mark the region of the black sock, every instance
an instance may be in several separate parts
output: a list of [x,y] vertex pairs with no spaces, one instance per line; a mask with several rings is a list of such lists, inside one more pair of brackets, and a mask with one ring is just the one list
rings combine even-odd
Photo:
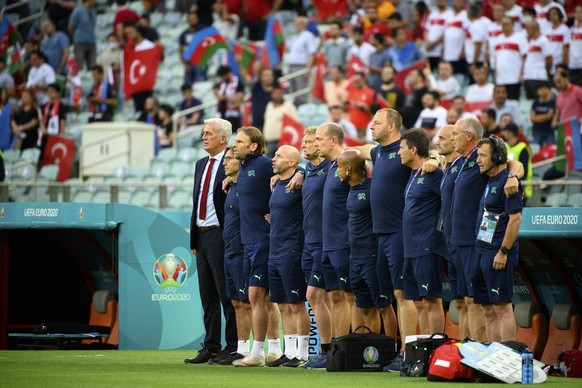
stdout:
[[331,344],[324,344],[322,343],[321,345],[322,353],[326,353],[330,350],[331,346]]

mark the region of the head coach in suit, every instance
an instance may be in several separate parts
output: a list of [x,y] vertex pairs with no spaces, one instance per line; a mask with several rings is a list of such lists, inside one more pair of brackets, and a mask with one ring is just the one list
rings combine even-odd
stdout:
[[[202,137],[204,150],[210,155],[197,161],[194,176],[193,199],[193,207],[190,229],[192,253],[196,255],[196,260],[200,294],[204,315],[205,336],[203,348],[196,357],[186,359],[185,363],[205,363],[214,358],[229,355],[237,350],[237,337],[235,313],[232,305],[225,294],[224,259],[224,246],[222,232],[224,217],[224,206],[226,195],[221,188],[222,182],[225,177],[223,162],[226,146],[232,133],[232,126],[228,121],[217,118],[212,118],[204,121]],[[226,348],[221,353],[221,303],[226,322],[225,332]]]

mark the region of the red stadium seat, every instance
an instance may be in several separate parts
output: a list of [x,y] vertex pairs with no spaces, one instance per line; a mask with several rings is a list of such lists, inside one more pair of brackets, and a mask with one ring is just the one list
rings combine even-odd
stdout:
[[582,329],[582,319],[581,310],[579,305],[556,305],[550,320],[548,340],[541,359],[543,363],[548,365],[555,364],[559,353],[565,350],[577,349],[580,344]]
[[518,303],[514,309],[514,313],[517,325],[516,340],[527,344],[536,359],[540,360],[542,356],[547,340],[547,321],[546,316],[542,313],[540,304],[532,301]]
[[[90,325],[106,326],[113,330],[113,328],[117,320],[117,315],[118,305],[116,293],[111,290],[99,290],[94,293],[91,308],[89,324]],[[94,342],[92,341],[88,341],[87,343]]]

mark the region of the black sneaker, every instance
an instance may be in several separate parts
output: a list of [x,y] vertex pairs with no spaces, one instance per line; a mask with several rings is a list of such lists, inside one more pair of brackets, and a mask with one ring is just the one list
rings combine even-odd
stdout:
[[227,357],[215,364],[218,365],[232,365],[232,363],[236,360],[238,360],[244,358],[244,355],[241,354],[236,352],[231,352]]
[[281,365],[282,367],[295,368],[300,367],[307,363],[307,360],[300,359],[296,357],[295,357],[289,361],[288,362]]
[[283,354],[280,358],[270,363],[266,364],[267,367],[278,367],[285,363],[289,362],[291,360],[289,359],[288,359],[286,355]]
[[214,351],[211,350],[207,348],[203,348],[197,355],[196,357],[192,358],[188,358],[183,361],[187,364],[199,364],[206,363],[211,359],[217,356],[218,356],[218,352]]
[[212,358],[207,362],[210,364],[217,364],[226,358],[230,356],[231,352],[230,350],[224,349],[216,357]]

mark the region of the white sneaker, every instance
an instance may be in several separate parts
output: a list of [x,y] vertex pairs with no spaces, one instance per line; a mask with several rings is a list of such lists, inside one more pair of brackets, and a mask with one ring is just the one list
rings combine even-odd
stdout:
[[250,353],[242,359],[237,360],[233,362],[232,366],[243,367],[247,367],[264,366],[265,364],[264,357],[253,353]]
[[268,364],[273,362],[279,360],[282,354],[266,353],[264,359],[265,357],[265,364]]

